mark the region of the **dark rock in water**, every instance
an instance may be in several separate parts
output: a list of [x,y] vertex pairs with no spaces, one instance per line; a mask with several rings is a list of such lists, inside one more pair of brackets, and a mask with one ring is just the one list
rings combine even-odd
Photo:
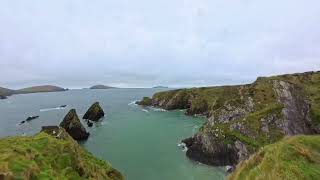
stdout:
[[93,125],[93,124],[89,119],[87,122],[88,127],[92,127]]
[[83,117],[83,119],[89,119],[87,120],[97,121],[104,116],[104,112],[100,105],[99,106],[99,102],[95,102],[87,111]]
[[39,118],[39,116],[29,116],[26,120],[27,122],[35,119]]
[[69,134],[72,137],[76,140],[83,140],[87,139],[90,134],[88,133],[80,121],[77,114],[75,109],[71,109],[60,124],[60,126],[64,128]]
[[206,136],[196,135],[194,137],[188,138],[181,142],[185,143],[188,149],[186,153],[187,157],[191,159],[205,164],[217,166],[223,166],[236,164],[238,160],[237,150],[235,147],[226,145],[222,142],[220,142],[216,140],[210,136]]
[[64,108],[68,105],[61,105],[60,108]]
[[234,171],[235,170],[235,166],[225,166],[225,169],[227,173],[230,173]]
[[137,101],[136,104],[143,106],[151,106],[152,104],[152,99],[148,97],[142,97],[144,98],[140,101]]
[[20,125],[25,123],[25,121],[22,121],[19,123]]
[[7,99],[7,97],[3,95],[0,95],[0,99]]

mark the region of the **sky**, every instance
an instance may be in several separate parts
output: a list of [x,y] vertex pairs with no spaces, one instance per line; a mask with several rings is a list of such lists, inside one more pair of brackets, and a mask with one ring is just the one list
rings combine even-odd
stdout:
[[97,84],[103,84],[121,87],[147,87],[159,85],[174,87],[209,86],[216,85],[249,83],[253,81],[259,76],[265,76],[288,73],[320,70],[320,0],[268,0],[263,1],[251,0],[161,0],[157,1],[141,0],[60,0],[0,0],[0,86],[4,87],[17,88],[33,85],[52,84],[70,88],[77,88],[86,87]]

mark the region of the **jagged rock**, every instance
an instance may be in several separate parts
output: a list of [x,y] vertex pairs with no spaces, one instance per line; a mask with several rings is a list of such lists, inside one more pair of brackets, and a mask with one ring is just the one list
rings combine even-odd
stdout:
[[100,105],[99,106],[99,102],[95,102],[87,111],[84,115],[83,118],[84,119],[92,120],[93,121],[97,121],[103,117],[104,116],[104,112]]
[[76,140],[83,140],[87,139],[90,134],[88,133],[80,121],[77,114],[75,109],[71,109],[60,124],[60,126],[64,128],[69,134],[72,137]]
[[230,145],[227,145],[217,139],[213,136],[208,134],[197,134],[192,137],[193,138],[187,138],[181,142],[185,143],[188,149],[186,153],[187,157],[194,160],[205,164],[217,166],[221,166],[232,165],[236,163],[238,159],[237,157],[237,153],[236,148]]

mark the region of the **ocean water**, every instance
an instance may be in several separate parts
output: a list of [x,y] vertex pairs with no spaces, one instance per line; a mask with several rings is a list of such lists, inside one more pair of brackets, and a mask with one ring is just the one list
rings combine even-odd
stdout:
[[[190,136],[205,122],[205,119],[185,116],[183,111],[164,111],[160,109],[148,108],[143,108],[134,104],[133,102],[140,99],[144,96],[149,96],[162,89],[123,89],[91,90],[72,90],[64,92],[43,93],[19,95],[12,96],[5,100],[0,100],[0,137],[16,135],[31,135],[40,131],[42,125],[58,125],[66,114],[71,108],[75,108],[80,118],[94,101],[99,101],[106,114],[106,117],[89,129],[84,122],[85,127],[91,134],[88,140],[80,142],[83,147],[99,158],[107,160],[129,180],[215,180],[224,179],[225,175],[223,168],[207,166],[190,160],[186,157],[183,148],[178,146],[181,140]],[[19,125],[20,122],[28,117],[38,115],[41,117],[30,122]],[[58,108],[62,105],[67,105],[67,108]]]

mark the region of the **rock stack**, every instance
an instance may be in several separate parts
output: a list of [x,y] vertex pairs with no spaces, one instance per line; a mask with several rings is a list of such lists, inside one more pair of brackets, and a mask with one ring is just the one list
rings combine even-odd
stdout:
[[104,112],[99,103],[100,102],[96,102],[87,110],[88,111],[84,114],[83,119],[94,121],[97,121],[103,117],[104,117]]
[[60,124],[60,126],[64,128],[73,139],[78,140],[83,140],[87,139],[90,134],[88,133],[80,121],[75,109],[71,109]]

